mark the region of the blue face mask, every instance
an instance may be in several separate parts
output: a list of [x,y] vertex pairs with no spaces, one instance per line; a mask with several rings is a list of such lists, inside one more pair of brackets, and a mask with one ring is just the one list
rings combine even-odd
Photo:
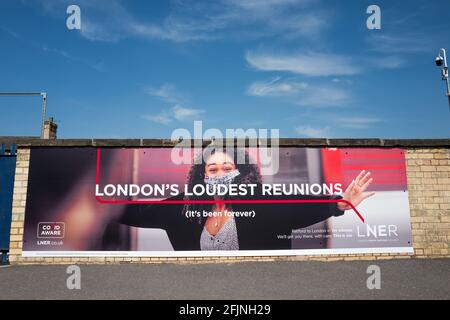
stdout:
[[238,169],[236,169],[224,176],[217,177],[213,177],[205,176],[204,182],[208,185],[230,185],[234,179],[235,178],[240,175],[240,173]]

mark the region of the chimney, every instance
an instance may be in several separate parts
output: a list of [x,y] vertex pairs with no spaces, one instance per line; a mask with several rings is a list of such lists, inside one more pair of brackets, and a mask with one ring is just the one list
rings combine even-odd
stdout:
[[54,121],[53,117],[50,117],[49,119],[44,122],[44,132],[43,139],[56,139],[57,137],[57,125]]

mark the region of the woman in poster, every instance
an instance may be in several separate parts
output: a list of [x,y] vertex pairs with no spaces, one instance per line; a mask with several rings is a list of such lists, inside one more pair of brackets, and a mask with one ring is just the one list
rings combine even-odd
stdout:
[[[149,228],[158,228],[166,231],[175,251],[222,250],[272,250],[291,249],[291,241],[290,237],[292,230],[303,228],[325,220],[331,217],[343,215],[345,211],[351,209],[345,202],[297,203],[269,204],[264,202],[247,204],[241,203],[225,204],[219,200],[229,200],[233,197],[210,197],[204,196],[198,197],[181,194],[166,200],[218,200],[215,204],[128,204],[118,222],[131,226]],[[261,187],[262,180],[256,165],[251,162],[248,153],[244,153],[245,161],[238,161],[238,149],[228,150],[210,148],[199,155],[202,161],[195,161],[189,172],[187,185],[191,187],[197,184],[213,185],[246,184],[256,184]],[[373,180],[370,176],[370,172],[362,171],[347,188],[341,197],[331,196],[277,196],[276,199],[317,200],[342,199],[352,203],[355,207],[375,193],[365,192]],[[258,191],[256,196],[239,197],[239,200],[255,199],[264,200]],[[199,213],[198,218],[186,218],[187,211]],[[254,216],[250,217],[237,214],[243,212],[254,212]]]

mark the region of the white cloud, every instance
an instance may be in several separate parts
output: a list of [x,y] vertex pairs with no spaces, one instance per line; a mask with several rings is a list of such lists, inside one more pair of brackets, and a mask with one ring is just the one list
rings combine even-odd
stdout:
[[89,67],[98,71],[102,71],[104,70],[104,66],[102,62],[96,63],[77,57],[63,50],[61,50],[56,48],[52,48],[45,45],[41,47],[42,51],[55,54],[61,56],[66,59],[77,63],[81,63],[88,66]]
[[386,56],[388,57],[383,57],[371,59],[370,62],[376,67],[384,69],[396,69],[402,67],[406,64],[406,59],[405,57],[393,56]]
[[299,95],[296,104],[301,106],[310,107],[331,107],[344,106],[350,103],[352,100],[350,92],[345,90],[333,87],[325,86],[320,86],[314,87],[310,86],[304,93],[303,95]]
[[197,116],[205,112],[204,110],[198,109],[194,109],[181,107],[179,106],[175,106],[172,110],[173,115],[175,119],[179,120],[183,120],[195,118]]
[[195,120],[196,117],[199,116],[205,112],[205,110],[194,108],[189,108],[182,105],[186,102],[184,100],[176,89],[174,85],[166,83],[159,87],[151,87],[144,89],[148,94],[163,101],[168,104],[175,104],[173,107],[164,109],[160,114],[156,115],[146,115],[140,116],[143,118],[159,124],[168,125],[174,121]]
[[283,80],[280,76],[267,81],[257,81],[250,85],[247,90],[247,94],[258,97],[284,97],[293,104],[306,107],[334,107],[347,105],[352,102],[352,96],[350,91],[332,86],[312,84],[294,79],[289,79]]
[[341,83],[349,85],[352,85],[353,83],[353,81],[349,79],[338,78],[334,78],[330,80],[334,83],[342,84]]
[[334,117],[335,121],[338,126],[346,128],[357,129],[365,129],[371,127],[371,125],[382,122],[382,120],[378,118],[368,117]]
[[245,57],[248,64],[256,70],[265,71],[278,71],[287,72],[309,76],[346,76],[358,74],[361,71],[349,57],[331,54],[313,53],[309,53],[287,54],[283,55],[279,54],[261,53],[257,53],[247,52]]
[[399,33],[395,36],[387,34],[372,34],[368,37],[367,41],[370,46],[372,51],[388,54],[413,53],[417,53],[424,52],[428,51],[428,48],[433,47],[432,43],[432,39],[421,34],[411,34]]
[[366,38],[369,54],[373,56],[366,61],[373,67],[384,69],[397,69],[407,65],[412,56],[429,54],[430,48],[438,48],[440,40],[435,37],[435,30],[429,29],[426,25],[420,24],[420,20],[411,21],[419,15],[415,12],[410,15],[405,15],[403,19],[396,18],[390,24],[392,27],[390,31],[381,33],[377,33],[371,32]]
[[322,12],[309,10],[310,5],[318,2],[314,0],[251,0],[247,1],[235,0],[224,0],[228,13],[228,17],[233,17],[230,21],[230,25],[239,23],[245,26],[253,25],[258,27],[253,31],[253,35],[258,34],[260,37],[276,35],[280,37],[291,38],[299,37],[316,38],[320,37],[320,32],[327,26],[328,16]]
[[247,9],[262,11],[266,11],[278,6],[303,5],[307,4],[311,2],[310,0],[248,0],[244,1],[240,0],[226,0],[223,2]]
[[[80,0],[76,3],[82,8],[82,22],[80,34],[87,39],[94,41],[116,42],[126,38],[137,37],[181,42],[216,39],[226,37],[230,38],[278,36],[287,37],[295,37],[299,36],[316,37],[325,25],[326,18],[322,15],[309,9],[309,5],[317,0],[277,0],[247,1],[227,0],[202,2],[192,1],[171,1],[170,10],[165,17],[149,21],[139,18],[127,9],[120,0],[103,1],[99,0]],[[61,11],[70,4],[70,0],[39,0],[45,12],[60,18]]]
[[102,61],[96,62],[91,61],[74,55],[64,50],[53,47],[48,46],[27,38],[13,31],[6,27],[0,26],[0,31],[4,32],[10,36],[15,38],[22,42],[26,46],[34,49],[41,50],[47,53],[58,55],[66,59],[66,60],[78,63],[83,64],[89,67],[98,71],[104,71],[104,65]]
[[171,115],[165,110],[162,110],[160,114],[156,115],[143,115],[141,116],[142,118],[159,124],[166,125],[170,124],[172,121]]
[[[316,113],[309,116],[302,115],[302,121],[305,122],[312,123],[312,125],[304,125],[294,128],[296,133],[301,136],[311,138],[329,138],[333,135],[331,131],[335,131],[340,128],[360,130],[370,128],[375,124],[383,122],[383,120],[378,118],[364,116],[358,117],[353,116],[345,117],[339,114],[323,113],[318,114]],[[331,130],[330,126],[325,126],[321,123],[328,123],[331,121],[333,124],[333,130]]]
[[248,94],[254,96],[269,96],[292,95],[298,93],[299,91],[308,87],[308,84],[304,82],[288,81],[282,81],[280,77],[277,77],[269,81],[262,81],[256,82],[250,85],[247,91]]
[[163,125],[167,125],[171,123],[176,120],[179,121],[191,120],[195,120],[196,117],[205,112],[204,110],[199,109],[195,109],[185,108],[178,106],[174,106],[173,108],[167,109],[162,110],[159,114],[155,115],[142,115],[141,118]]
[[328,127],[324,127],[318,128],[320,127],[304,126],[300,126],[296,128],[295,129],[296,133],[302,136],[304,136],[310,138],[321,138],[325,137],[329,135],[329,129]]
[[172,103],[177,104],[182,103],[184,99],[181,96],[177,91],[174,85],[168,83],[164,83],[161,87],[156,88],[154,87],[150,87],[146,89],[146,92],[150,95],[158,98],[168,103]]
[[[311,124],[300,126],[294,128],[295,132],[301,136],[318,138],[319,137],[331,137],[331,131],[335,131],[341,128],[358,130],[367,129],[378,123],[384,122],[379,118],[368,116],[343,116],[342,113],[328,113],[323,113],[303,114],[301,117],[302,121]],[[331,130],[330,126],[324,125],[324,123],[329,123],[333,122],[333,130]]]
[[122,25],[115,28],[109,29],[101,23],[92,19],[84,18],[81,25],[80,34],[85,38],[92,41],[111,42],[116,42],[120,40],[125,37],[124,32],[126,30],[122,30]]

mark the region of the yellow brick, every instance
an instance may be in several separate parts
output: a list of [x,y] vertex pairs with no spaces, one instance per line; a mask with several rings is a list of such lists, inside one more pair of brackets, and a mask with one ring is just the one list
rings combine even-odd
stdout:
[[416,157],[419,159],[433,159],[434,157],[434,155],[430,153],[424,153],[420,154]]
[[18,167],[17,166],[15,172],[16,176],[19,174],[23,174],[24,170],[24,168]]
[[438,197],[440,196],[438,191],[424,191],[426,192],[422,193],[422,197]]
[[22,206],[21,203],[21,201],[19,200],[13,200],[12,205],[14,207],[18,207]]
[[18,153],[17,156],[17,160],[22,161],[26,161],[27,163],[30,158],[30,153]]
[[437,184],[437,179],[431,178],[423,178],[425,179],[421,179],[421,183],[427,185],[433,185]]
[[10,240],[11,242],[16,241],[22,241],[23,237],[23,235],[11,235]]
[[19,214],[25,213],[25,208],[21,207],[13,207],[12,210],[13,215],[14,213]]
[[423,205],[424,209],[439,209],[439,206],[441,205],[437,204],[425,204]]
[[20,167],[18,168],[24,167],[28,167],[29,165],[29,161],[25,160],[18,160],[20,161],[16,161],[16,167]]
[[22,250],[18,248],[11,248],[9,252],[10,256],[13,255],[18,255],[22,254]]
[[434,158],[437,159],[449,159],[450,157],[450,153],[436,153],[435,155],[434,153]]

